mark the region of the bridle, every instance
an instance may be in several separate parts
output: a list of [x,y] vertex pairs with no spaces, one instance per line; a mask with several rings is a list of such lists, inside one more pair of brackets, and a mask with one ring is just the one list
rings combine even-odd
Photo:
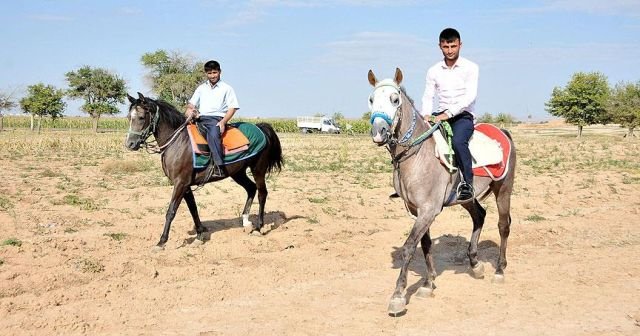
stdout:
[[[140,131],[135,131],[131,129],[131,121],[129,129],[127,133],[140,136],[136,145],[143,147],[150,153],[158,153],[163,154],[164,152],[175,140],[180,131],[185,128],[190,119],[188,119],[177,129],[173,133],[169,140],[164,145],[160,146],[157,145],[157,139],[147,143],[148,138],[153,134],[155,134],[158,126],[159,118],[159,106],[156,102],[152,104],[155,105],[155,112],[151,119],[150,123],[147,127]],[[152,113],[147,109],[145,109],[145,114]]]
[[[438,122],[433,125],[427,122],[429,129],[418,137],[412,140],[417,124],[417,120],[420,116],[416,108],[412,104],[411,123],[405,134],[399,134],[399,128],[402,121],[402,115],[401,110],[403,101],[402,101],[404,94],[398,85],[387,83],[376,85],[370,96],[370,101],[372,101],[375,91],[382,87],[390,87],[397,91],[399,98],[399,102],[393,119],[386,113],[382,111],[372,111],[370,123],[373,124],[375,120],[379,118],[384,120],[390,127],[387,133],[387,139],[385,143],[394,163],[400,162],[410,149],[420,145],[438,129],[440,122]],[[406,148],[401,152],[394,155],[392,149],[398,146]]]
[[[151,121],[147,127],[140,131],[135,131],[131,129],[132,124],[130,120],[130,125],[129,129],[127,133],[129,134],[138,135],[139,139],[137,145],[147,145],[146,141],[150,136],[151,134],[155,133],[159,119],[159,106],[156,104],[154,104],[156,108],[155,114],[151,117]],[[145,115],[150,112],[146,108],[145,110]]]

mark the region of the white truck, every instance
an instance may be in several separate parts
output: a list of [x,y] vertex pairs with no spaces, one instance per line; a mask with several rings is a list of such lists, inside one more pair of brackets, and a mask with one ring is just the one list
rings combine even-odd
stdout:
[[316,117],[298,116],[297,119],[297,126],[303,134],[304,133],[320,132],[327,133],[340,133],[340,129],[332,118],[326,117]]

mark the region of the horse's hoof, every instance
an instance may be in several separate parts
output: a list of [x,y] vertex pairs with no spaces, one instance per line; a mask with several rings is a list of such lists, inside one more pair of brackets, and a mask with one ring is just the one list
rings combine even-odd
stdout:
[[415,294],[417,298],[429,298],[434,296],[434,289],[430,287],[423,286],[417,289],[416,294]]
[[250,233],[250,235],[257,237],[261,237],[264,235],[258,230],[252,230]]
[[395,297],[391,299],[391,300],[388,307],[388,311],[389,315],[396,317],[403,314],[406,310],[406,301],[404,297]]
[[504,274],[494,274],[494,277],[492,281],[493,283],[502,284],[506,281],[505,280]]
[[152,252],[156,253],[159,252],[164,251],[165,248],[166,247],[157,245],[152,248]]
[[203,241],[199,239],[195,239],[190,245],[192,247],[197,247],[203,245],[204,243]]
[[483,279],[484,277],[484,266],[482,263],[478,263],[475,267],[472,267],[471,272],[473,277],[477,279]]

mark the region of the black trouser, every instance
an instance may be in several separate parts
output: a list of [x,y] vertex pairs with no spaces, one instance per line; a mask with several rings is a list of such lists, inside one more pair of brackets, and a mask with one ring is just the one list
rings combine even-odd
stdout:
[[453,133],[452,140],[452,144],[456,159],[457,164],[462,174],[464,181],[473,185],[472,157],[469,148],[469,142],[474,130],[474,116],[467,112],[463,112],[446,121],[450,123]]
[[220,129],[217,125],[222,119],[222,117],[214,116],[201,116],[200,119],[201,124],[207,128],[207,141],[209,145],[211,152],[211,156],[215,165],[219,166],[224,165],[223,156],[224,158],[224,152],[223,150]]

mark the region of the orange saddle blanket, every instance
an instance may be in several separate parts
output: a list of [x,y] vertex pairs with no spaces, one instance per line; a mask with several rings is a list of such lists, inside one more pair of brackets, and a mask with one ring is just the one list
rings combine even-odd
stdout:
[[[222,142],[225,155],[241,152],[249,148],[249,139],[237,128],[228,126],[228,127],[222,136]],[[210,151],[206,138],[202,135],[195,124],[189,124],[187,127],[193,151],[198,154],[208,154]]]

